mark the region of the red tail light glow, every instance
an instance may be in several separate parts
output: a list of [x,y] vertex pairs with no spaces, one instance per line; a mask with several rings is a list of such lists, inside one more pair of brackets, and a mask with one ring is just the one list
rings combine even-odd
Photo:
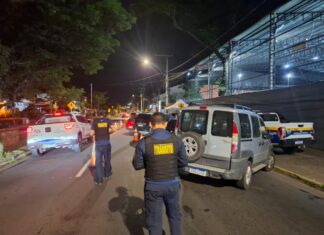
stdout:
[[202,110],[207,110],[207,106],[200,106],[199,109]]
[[232,138],[231,153],[235,153],[237,151],[238,145],[238,130],[237,126],[235,122],[233,122],[232,129]]
[[281,127],[279,128],[278,128],[277,132],[280,139],[285,139],[286,135],[286,131],[285,128]]
[[126,128],[129,129],[133,129],[135,124],[133,119],[128,119],[126,123]]
[[63,114],[61,112],[58,112],[54,113],[54,116],[61,116]]
[[68,130],[73,128],[74,127],[74,123],[64,123],[64,128]]

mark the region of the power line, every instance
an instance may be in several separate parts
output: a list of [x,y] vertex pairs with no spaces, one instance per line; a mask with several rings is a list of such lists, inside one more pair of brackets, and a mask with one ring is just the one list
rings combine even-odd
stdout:
[[[251,14],[255,11],[262,5],[267,1],[265,0],[264,0],[261,2],[255,7],[250,11],[236,23],[234,24],[230,27],[223,33],[216,38],[215,41],[208,46],[205,45],[204,48],[199,51],[188,59],[171,69],[168,71],[171,72],[185,65],[195,58],[197,57],[208,49],[211,49],[221,38],[234,29],[237,25],[241,23]],[[118,86],[127,84],[131,83],[135,83],[149,79],[157,76],[163,74],[161,73],[157,73],[140,79],[133,80],[129,80],[124,82],[118,83],[114,83],[108,84],[106,85],[114,86]],[[184,73],[187,71],[181,71]]]

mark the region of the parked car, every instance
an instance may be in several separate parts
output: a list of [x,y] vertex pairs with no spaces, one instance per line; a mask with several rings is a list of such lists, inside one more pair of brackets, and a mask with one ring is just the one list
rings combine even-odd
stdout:
[[312,122],[290,122],[282,115],[278,113],[274,112],[270,112],[268,113],[258,113],[262,118],[265,124],[266,129],[271,136],[271,141],[274,146],[282,148],[287,151],[293,151],[297,148],[305,149],[307,143],[308,144],[314,140],[314,133],[315,133]]
[[269,137],[265,130],[265,126],[260,116],[246,107],[238,105],[214,105],[210,106],[194,106],[186,108],[181,113],[180,120],[179,133],[184,144],[189,158],[189,166],[187,172],[205,177],[220,178],[237,181],[237,186],[243,189],[248,189],[252,181],[253,173],[263,169],[270,171],[274,168],[275,160],[272,150],[272,146]]
[[49,149],[54,148],[69,148],[77,152],[81,152],[83,143],[90,139],[90,133],[91,125],[87,119],[82,115],[78,113],[64,113],[58,112],[53,114],[47,114],[33,125],[28,127],[27,132],[27,145],[33,156],[41,155]]
[[139,134],[143,136],[144,135],[148,134],[150,132],[150,128],[149,124],[152,114],[148,113],[139,113],[135,119],[135,127]]

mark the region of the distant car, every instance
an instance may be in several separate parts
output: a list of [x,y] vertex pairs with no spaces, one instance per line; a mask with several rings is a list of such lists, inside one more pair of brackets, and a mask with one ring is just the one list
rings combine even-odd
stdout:
[[126,122],[126,126],[125,124],[126,128],[126,129],[130,130],[134,130],[135,126],[135,119],[130,118],[130,120],[129,118]]
[[135,119],[135,127],[139,134],[141,135],[145,135],[149,133],[150,132],[150,128],[149,124],[152,114],[148,113],[139,113]]
[[130,114],[130,119],[135,119],[137,116],[138,115],[134,112],[133,112],[131,113]]
[[27,130],[27,145],[33,156],[41,155],[49,149],[54,148],[69,148],[77,152],[81,152],[83,143],[84,143],[90,139],[90,133],[91,125],[87,119],[83,115],[76,113],[66,113],[56,112],[58,113],[44,115],[36,124],[28,127]]

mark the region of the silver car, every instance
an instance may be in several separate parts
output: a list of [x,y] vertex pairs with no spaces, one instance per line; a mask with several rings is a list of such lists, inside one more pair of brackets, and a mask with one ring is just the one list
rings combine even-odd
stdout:
[[180,120],[179,133],[184,144],[187,152],[190,164],[187,170],[190,173],[206,177],[220,178],[232,180],[237,180],[237,186],[244,189],[250,188],[253,173],[263,169],[270,172],[274,167],[275,161],[269,136],[266,132],[265,126],[263,121],[257,114],[246,107],[238,105],[213,105],[211,106],[194,106],[184,109],[181,114]]

